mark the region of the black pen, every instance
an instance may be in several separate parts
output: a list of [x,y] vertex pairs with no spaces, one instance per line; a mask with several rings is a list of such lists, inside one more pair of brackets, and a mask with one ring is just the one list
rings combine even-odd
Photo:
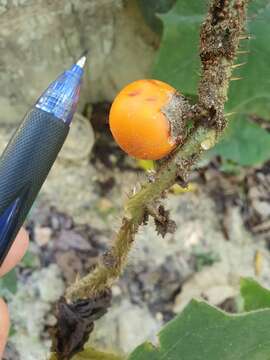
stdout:
[[28,112],[8,144],[0,159],[0,265],[2,264],[37,195],[49,172],[68,134],[71,121],[77,105],[86,57],[82,56],[71,68],[60,75],[47,89]]

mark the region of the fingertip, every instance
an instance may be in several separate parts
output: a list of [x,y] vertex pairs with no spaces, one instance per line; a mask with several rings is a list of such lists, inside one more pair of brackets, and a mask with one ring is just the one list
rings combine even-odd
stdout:
[[21,260],[25,253],[29,245],[29,239],[28,234],[24,228],[21,228],[17,236],[8,253],[8,254],[0,268],[0,276],[2,276],[6,273],[8,272]]
[[9,319],[8,308],[5,302],[0,297],[0,359],[1,359],[3,354],[9,331],[9,328],[10,324]]
[[16,241],[19,236],[20,238],[20,244],[21,248],[25,251],[21,253],[23,257],[24,253],[27,249],[29,245],[29,237],[28,233],[25,229],[25,228],[22,227],[19,232],[15,241],[15,243],[16,245]]

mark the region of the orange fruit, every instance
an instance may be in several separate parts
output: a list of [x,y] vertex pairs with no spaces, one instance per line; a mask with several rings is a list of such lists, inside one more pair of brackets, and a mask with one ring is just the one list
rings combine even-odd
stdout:
[[138,80],[124,87],[116,97],[110,109],[109,122],[111,131],[115,140],[122,149],[128,154],[138,159],[148,159],[155,160],[163,158],[171,152],[177,146],[176,141],[172,139],[170,122],[166,116],[164,110],[169,103],[176,91],[173,87],[161,81],[155,80]]

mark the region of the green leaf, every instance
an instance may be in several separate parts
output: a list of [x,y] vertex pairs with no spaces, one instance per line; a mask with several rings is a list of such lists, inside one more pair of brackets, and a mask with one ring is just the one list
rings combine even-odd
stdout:
[[[237,62],[246,62],[245,65],[234,70],[234,76],[244,78],[240,81],[232,81],[229,91],[229,98],[226,108],[228,112],[235,111],[239,114],[235,120],[231,121],[227,135],[220,145],[216,147],[212,154],[219,155],[242,165],[248,165],[259,164],[270,158],[270,135],[257,125],[247,121],[247,114],[254,114],[270,119],[270,80],[269,67],[270,51],[269,42],[270,4],[268,0],[254,0],[250,2],[249,11],[248,33],[254,38],[250,41],[242,40],[241,49],[250,51],[248,55],[241,55]],[[207,10],[207,1],[178,0],[173,8],[165,15],[161,16],[164,26],[164,31],[162,41],[153,70],[153,76],[169,83],[186,95],[196,95],[200,69],[198,48],[199,44],[199,28]]]
[[250,278],[243,278],[240,283],[241,287],[241,295],[244,301],[244,310],[247,311],[270,308],[270,291],[264,288],[257,282],[254,279]]
[[73,357],[72,360],[124,360],[124,358],[119,355],[115,355],[115,354],[101,352],[92,348],[86,348],[86,349]]
[[141,345],[129,356],[128,360],[236,360],[270,360],[270,342],[269,338],[270,318],[270,310],[264,310],[238,315],[229,315],[211,306],[206,303],[193,300],[184,310],[183,312],[165,326],[159,335],[159,344],[155,346],[149,343],[145,343]]
[[196,94],[197,83],[199,78],[199,57],[198,53],[199,37],[199,28],[204,16],[206,12],[206,5],[205,1],[178,0],[173,8],[165,15],[160,16],[164,25],[164,30],[161,44],[154,67],[153,72],[154,77],[167,82],[186,94]]
[[232,120],[223,138],[210,153],[216,155],[221,155],[224,159],[231,160],[241,165],[246,166],[263,163],[265,161],[270,158],[270,134],[254,123],[250,122],[247,118],[240,116]]
[[235,81],[231,82],[229,93],[229,98],[227,108],[233,111],[246,114],[253,113],[261,117],[270,118],[270,82],[269,69],[270,49],[269,44],[270,38],[269,34],[270,12],[270,4],[268,0],[254,2],[249,12],[248,32],[253,38],[248,42],[242,39],[242,48],[249,51],[248,55],[240,57],[238,62],[247,62],[244,66],[238,68],[234,71],[234,75],[243,79],[240,81]]
[[159,34],[162,32],[162,23],[160,19],[158,18],[158,14],[160,14],[168,12],[169,10],[175,2],[177,0],[150,0],[144,1],[146,0],[137,0],[140,9],[145,19],[145,20],[152,29]]
[[13,269],[0,279],[0,296],[6,296],[8,292],[13,294],[16,293],[17,289],[17,277],[15,269]]
[[236,175],[240,175],[242,168],[240,165],[230,160],[223,159],[223,160],[219,168],[220,171],[225,173],[227,174]]

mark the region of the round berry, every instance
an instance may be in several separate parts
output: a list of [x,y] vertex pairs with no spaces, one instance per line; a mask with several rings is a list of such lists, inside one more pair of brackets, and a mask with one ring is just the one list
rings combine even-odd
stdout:
[[111,107],[109,118],[109,122],[111,131],[115,140],[122,149],[131,156],[140,159],[148,159],[155,160],[163,158],[167,155],[174,149],[178,142],[176,137],[172,135],[172,125],[170,115],[174,112],[170,110],[170,104],[175,107],[175,97],[180,96],[173,87],[161,81],[155,80],[138,80],[124,87],[116,97]]

